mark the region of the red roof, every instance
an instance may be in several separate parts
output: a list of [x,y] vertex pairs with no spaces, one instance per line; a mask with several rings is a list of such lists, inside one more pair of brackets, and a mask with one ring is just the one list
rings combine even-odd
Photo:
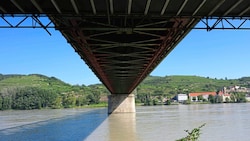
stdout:
[[[194,96],[205,95],[214,95],[212,96],[216,95],[216,92],[198,92],[194,93],[189,93],[189,96],[196,97]],[[220,91],[219,94],[220,95],[224,94]]]

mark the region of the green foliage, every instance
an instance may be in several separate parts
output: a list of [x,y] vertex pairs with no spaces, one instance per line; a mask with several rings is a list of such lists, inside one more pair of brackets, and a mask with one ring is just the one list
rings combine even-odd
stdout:
[[168,94],[174,95],[179,93],[196,92],[211,91],[215,91],[225,86],[240,85],[245,83],[241,82],[237,79],[231,80],[233,79],[223,80],[217,80],[203,77],[195,76],[170,76],[160,77],[152,76],[148,76],[138,87],[138,93],[150,93],[153,95],[161,94],[166,95],[170,95]]
[[241,84],[241,86],[246,87],[248,87],[249,89],[250,85],[250,77],[243,77],[239,79],[239,81]]
[[198,98],[199,101],[203,100],[203,96],[201,95],[199,95]]
[[216,97],[215,95],[215,99],[216,103],[222,103],[223,101],[223,100],[222,96],[217,95]]
[[64,108],[71,108],[75,106],[76,104],[76,97],[72,94],[68,94],[63,96],[63,101],[62,101]]
[[61,96],[57,96],[52,105],[51,108],[56,109],[58,109],[62,107],[63,106],[62,103],[62,97]]
[[0,98],[0,111],[2,109],[3,99],[1,95]]
[[22,75],[4,75],[0,74],[0,110],[15,109],[29,109],[52,108],[69,108],[78,106],[82,106],[92,104],[97,104],[100,102],[100,98],[108,95],[109,93],[105,86],[100,84],[88,86],[82,85],[83,86],[75,85],[70,85],[54,77],[49,77],[42,75],[38,74]]
[[191,101],[189,97],[188,96],[188,100],[186,100],[182,103],[185,104],[191,104]]
[[229,104],[230,100],[227,96],[225,100],[227,104],[228,102]]
[[144,105],[147,106],[155,105],[155,100],[150,96],[152,95],[149,94],[145,95]]
[[205,126],[205,123],[203,124],[197,128],[194,128],[192,131],[186,130],[183,131],[187,132],[188,135],[186,137],[176,140],[179,141],[197,141],[199,138],[201,134],[201,128]]
[[[42,75],[38,74],[22,75],[4,75],[0,74],[0,109],[4,110],[7,109],[31,109],[38,108],[36,109],[45,108],[66,108],[101,103],[100,99],[110,94],[103,84],[99,84],[91,85],[87,86],[83,85],[70,85],[54,77],[49,77]],[[162,100],[171,99],[175,95],[179,93],[199,92],[208,91],[215,91],[223,87],[235,85],[250,87],[250,77],[245,77],[238,79],[212,79],[208,77],[190,76],[167,76],[163,77],[149,76],[137,87],[136,102],[138,103],[142,103],[145,105],[153,105],[164,104]],[[244,94],[238,93],[234,93],[231,97],[229,102],[245,102],[246,100]],[[209,97],[209,102],[213,103],[220,102],[222,98],[218,97]],[[203,100],[200,96],[197,100]],[[186,104],[190,103],[190,100],[185,102]]]
[[[250,83],[250,77],[244,77],[240,79],[228,79],[228,78],[224,80],[222,79],[212,79],[208,77],[190,76],[167,76],[163,77],[153,76],[148,76],[137,88],[137,100],[135,101],[143,103],[146,105],[151,105],[151,103],[150,103],[155,97],[159,96],[170,99],[174,97],[176,94],[183,93],[197,92],[216,91],[224,87],[232,86],[234,85],[245,86]],[[210,99],[211,104],[212,103],[216,103],[215,99]],[[151,100],[148,99],[147,95],[151,95]],[[203,98],[199,97],[198,96],[198,100],[202,100],[203,102]],[[220,97],[216,100],[220,101]]]
[[98,104],[100,99],[100,92],[95,88],[96,89],[92,89],[91,93],[90,93],[86,96],[87,98],[88,104]]
[[92,94],[88,94],[86,98],[87,98],[88,104],[98,104],[99,103],[100,95],[98,93],[94,94],[90,93]]
[[0,108],[1,110],[14,109],[19,109],[23,110],[32,109],[38,109],[42,108],[51,107],[57,96],[57,94],[52,91],[46,90],[40,88],[34,87],[24,87],[22,88],[8,89],[4,92],[0,93],[0,96],[2,100]]
[[76,99],[76,106],[83,106],[88,104],[88,101],[86,97],[84,96],[78,96]]
[[208,101],[211,103],[215,103],[216,102],[215,97],[216,96],[210,95],[209,94]]
[[247,102],[245,95],[245,93],[237,92],[233,92],[235,93],[231,94],[231,98],[235,101],[234,102],[238,103],[242,103]]
[[3,100],[2,105],[1,107],[3,108],[0,110],[6,110],[11,109],[11,106],[12,100],[10,96],[7,96],[3,97],[3,98],[2,102]]
[[222,103],[223,101],[223,100],[222,96],[218,95],[212,96],[214,95],[209,95],[208,100],[210,103]]
[[166,105],[171,105],[171,101],[169,100],[167,100],[165,104]]

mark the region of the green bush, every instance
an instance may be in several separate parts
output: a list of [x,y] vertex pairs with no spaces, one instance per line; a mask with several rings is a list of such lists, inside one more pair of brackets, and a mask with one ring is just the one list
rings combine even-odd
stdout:
[[184,131],[188,133],[189,134],[185,137],[177,140],[175,141],[197,141],[199,138],[201,134],[200,130],[201,132],[201,128],[205,126],[205,123],[203,124],[197,128],[195,128],[191,131],[187,130]]

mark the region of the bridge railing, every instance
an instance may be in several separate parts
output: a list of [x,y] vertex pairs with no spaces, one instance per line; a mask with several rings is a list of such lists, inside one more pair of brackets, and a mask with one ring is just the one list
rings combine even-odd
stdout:
[[[48,29],[51,28],[55,28],[55,26],[51,20],[44,14],[38,14],[40,15],[32,14],[17,14],[13,15],[7,14],[2,14],[0,18],[0,28],[43,28],[50,36],[51,34]],[[198,19],[201,21],[192,29],[200,29],[209,31],[217,29],[227,30],[225,29],[236,30],[250,30],[250,17],[242,17],[238,18],[232,17],[207,17],[203,18],[197,17],[189,17],[192,19]]]

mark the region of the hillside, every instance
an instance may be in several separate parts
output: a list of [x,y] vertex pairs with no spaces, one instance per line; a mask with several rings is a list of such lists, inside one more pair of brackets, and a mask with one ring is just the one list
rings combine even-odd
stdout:
[[47,90],[52,90],[58,93],[58,94],[71,93],[83,93],[88,94],[93,92],[94,91],[106,96],[108,93],[108,91],[103,84],[97,84],[88,86],[82,85],[83,86],[75,85],[71,85],[60,80],[60,79],[53,77],[48,77],[44,75],[38,74],[34,74],[24,75],[14,74],[6,75],[0,74],[0,92],[5,88],[9,88],[28,87],[36,87],[41,88]]
[[[143,93],[160,94],[165,94],[170,95],[178,93],[194,92],[211,91],[215,91],[224,87],[232,86],[237,85],[243,86],[249,88],[250,86],[250,77],[244,77],[237,79],[217,79],[205,77],[195,76],[179,76],[167,76],[163,77],[155,76],[149,76],[139,85],[137,89],[138,93]],[[88,90],[95,89],[96,91],[100,90],[100,93],[104,93],[109,94],[103,84],[96,84],[88,86],[77,86],[68,84],[55,77],[49,77],[40,74],[20,75],[15,74],[11,75],[4,75],[0,74],[0,90],[4,88],[15,87],[38,87],[50,90],[54,90],[60,93],[76,91],[80,91],[82,89]]]
[[71,85],[64,82],[54,77],[49,77],[42,75],[38,74],[22,75],[4,75],[0,74],[0,110],[17,109],[30,109],[53,108],[68,108],[72,107],[88,105],[93,104],[98,104],[102,98],[107,96],[108,92],[106,88],[102,85],[98,84],[89,86],[81,85],[83,86],[75,85]]
[[0,90],[4,88],[15,87],[39,87],[45,89],[51,89],[55,90],[59,92],[63,92],[70,91],[72,90],[72,86],[54,77],[49,77],[42,75],[38,74],[22,75],[4,75],[0,74]]
[[[86,86],[72,85],[66,83],[54,77],[49,77],[42,75],[38,74],[22,75],[4,75],[0,74],[0,110],[13,109],[29,109],[52,108],[64,108],[94,104],[107,100],[108,90],[102,84],[98,84]],[[155,76],[148,76],[137,88],[136,102],[143,103],[147,105],[155,96],[159,99],[166,98],[164,97],[170,98],[174,96],[179,93],[199,92],[210,91],[215,91],[220,90],[224,87],[228,87],[237,85],[243,87],[250,88],[250,77],[243,77],[239,79],[212,79],[207,77],[191,76],[167,76],[163,77]]]
[[173,95],[179,93],[197,92],[210,91],[216,91],[222,89],[223,87],[227,87],[236,85],[243,86],[249,88],[250,86],[250,77],[243,77],[239,79],[213,79],[208,77],[192,76],[167,76],[163,77],[153,76],[148,76],[138,87],[138,93],[144,94],[159,95],[157,94],[169,95]]

